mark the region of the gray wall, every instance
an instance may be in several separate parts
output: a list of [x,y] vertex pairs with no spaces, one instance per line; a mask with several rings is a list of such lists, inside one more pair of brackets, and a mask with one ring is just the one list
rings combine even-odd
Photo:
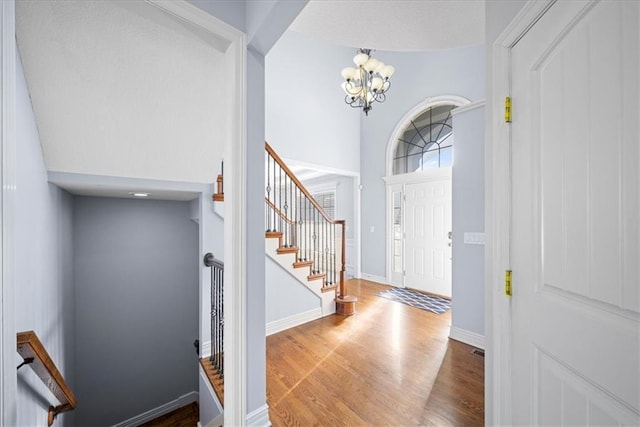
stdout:
[[[16,76],[16,163],[17,167],[16,178],[14,231],[15,247],[15,327],[18,332],[31,330],[35,331],[69,385],[75,390],[74,353],[75,328],[73,263],[72,197],[67,193],[48,183],[39,137],[20,59],[16,58],[17,65]],[[30,368],[24,367],[17,372],[17,426],[45,426],[48,407],[58,403]],[[73,414],[61,416],[57,422],[61,424],[68,423]],[[16,366],[22,361],[14,351]]]
[[198,358],[191,343],[198,337],[198,303],[199,281],[198,227],[190,218],[189,202],[74,197],[74,243],[75,253],[74,272],[76,287],[76,359],[77,393],[80,402],[76,416],[76,425],[110,425],[127,419],[164,404],[184,394],[198,390]]
[[359,110],[352,109],[344,101],[344,93],[340,86],[342,82],[340,71],[351,64],[356,49],[333,45],[288,30],[281,38],[266,57],[266,139],[281,157],[358,173],[360,166],[360,137]]
[[464,244],[464,232],[484,232],[484,106],[453,115],[453,127],[455,134],[455,156],[452,181],[452,222],[453,226],[452,247],[452,326],[484,336],[484,245]]
[[[440,95],[458,95],[474,101],[483,99],[485,94],[484,61],[484,45],[472,47],[419,53],[379,52],[375,55],[384,62],[395,66],[396,72],[392,79],[392,86],[384,104],[375,104],[368,117],[361,115],[361,182],[364,188],[361,192],[362,230],[362,272],[379,276],[386,276],[386,255],[384,242],[386,238],[385,202],[385,184],[381,178],[386,175],[386,152],[391,134],[402,118],[407,112],[427,98]],[[374,226],[374,232],[369,231]]]
[[321,307],[321,299],[295,278],[287,271],[275,261],[266,255],[266,322],[268,323],[283,319],[298,314]]
[[[493,183],[492,179],[493,155],[492,147],[493,137],[493,121],[501,118],[503,95],[494,101],[492,91],[493,65],[493,43],[525,4],[525,0],[513,0],[508,2],[500,0],[486,0],[485,7],[486,79],[485,144],[485,232],[487,238],[485,248],[485,265],[487,274],[485,288],[485,344],[487,357],[485,363],[485,395],[487,396],[485,408],[485,418],[487,426],[495,424],[494,404],[492,405],[494,384],[494,371],[503,367],[493,365],[494,351],[503,351],[493,347],[493,294],[494,284],[491,280],[492,255],[494,248],[491,238],[492,232],[491,221],[494,215],[500,215],[492,210],[493,196]],[[494,115],[494,108],[501,113]]]

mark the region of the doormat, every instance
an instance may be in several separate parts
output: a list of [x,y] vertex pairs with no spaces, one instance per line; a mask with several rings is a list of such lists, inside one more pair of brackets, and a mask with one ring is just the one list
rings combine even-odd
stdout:
[[411,306],[438,314],[444,313],[450,309],[450,300],[403,288],[393,288],[377,293],[377,296],[394,301],[403,303]]

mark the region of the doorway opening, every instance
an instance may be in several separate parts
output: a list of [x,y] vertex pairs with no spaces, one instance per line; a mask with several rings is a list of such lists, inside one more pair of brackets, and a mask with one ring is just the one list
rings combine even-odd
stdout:
[[452,122],[452,109],[470,102],[466,99],[457,97],[439,97],[429,99],[412,109],[397,126],[388,145],[387,154],[388,167],[386,180],[387,194],[387,282],[398,287],[406,287],[450,298],[452,294],[451,285],[452,258],[451,254],[452,220],[452,167],[454,159],[454,136]]

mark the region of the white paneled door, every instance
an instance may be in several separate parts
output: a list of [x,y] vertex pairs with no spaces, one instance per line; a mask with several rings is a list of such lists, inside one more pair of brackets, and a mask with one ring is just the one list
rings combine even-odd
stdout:
[[609,1],[593,2],[576,0],[555,2],[512,48],[512,210],[511,267],[513,271],[511,379],[512,424],[519,425],[578,425],[583,426],[640,425],[640,259],[639,100],[639,51],[640,1]]
[[451,189],[451,175],[447,177],[432,181],[409,184],[405,184],[405,267],[406,271],[404,284],[407,287],[449,297],[451,296],[451,248],[450,243],[452,194]]

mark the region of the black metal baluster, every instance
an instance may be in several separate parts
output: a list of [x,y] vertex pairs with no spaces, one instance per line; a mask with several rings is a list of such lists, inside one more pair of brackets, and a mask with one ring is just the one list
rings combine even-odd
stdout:
[[316,216],[316,211],[314,208],[312,211],[313,220],[312,218],[313,223],[312,242],[313,249],[312,250],[312,259],[314,263],[313,266],[313,273],[316,274],[317,272],[318,267],[317,258],[317,252],[316,247],[317,243],[316,230],[317,225]]
[[294,211],[293,186],[293,181],[289,178],[290,183],[289,188],[290,211],[289,215],[289,219],[290,237],[291,241],[290,243],[293,248],[297,246],[295,230],[295,215]]
[[[268,153],[269,152],[266,152],[267,174],[267,183],[266,190],[267,196],[266,198],[269,203],[270,201],[271,186],[270,183],[270,157]],[[265,202],[265,209],[266,227],[266,231],[270,233],[271,229],[269,222],[270,215],[269,214],[269,204]]]
[[273,208],[272,206],[273,214],[273,220],[272,229],[274,232],[278,230],[276,230],[276,226],[277,222],[276,215],[277,214],[275,209],[276,205],[276,190],[277,186],[276,177],[276,162],[274,158],[273,160]]
[[213,265],[210,266],[211,272],[211,334],[211,355],[209,359],[215,368],[215,360],[216,328],[216,315],[217,317],[216,308],[217,310],[216,301],[215,275],[215,271],[213,269]]
[[325,287],[327,284],[327,282],[329,278],[327,264],[328,249],[327,248],[327,222],[325,218],[323,216],[323,225],[322,229],[323,233],[323,243],[322,241],[323,247],[322,246],[323,256],[323,271],[325,275],[324,281]]
[[336,237],[336,227],[335,223],[333,224],[332,225],[332,234],[333,256],[333,267],[332,284],[336,284],[336,260],[337,256]]
[[224,285],[223,287],[224,279],[224,271],[221,267],[219,270],[219,293],[220,307],[219,326],[220,338],[219,342],[220,368],[221,377],[224,377],[224,318]]
[[279,164],[278,188],[278,211],[279,227],[279,231],[283,233],[282,215],[281,217],[282,207],[282,168]]

